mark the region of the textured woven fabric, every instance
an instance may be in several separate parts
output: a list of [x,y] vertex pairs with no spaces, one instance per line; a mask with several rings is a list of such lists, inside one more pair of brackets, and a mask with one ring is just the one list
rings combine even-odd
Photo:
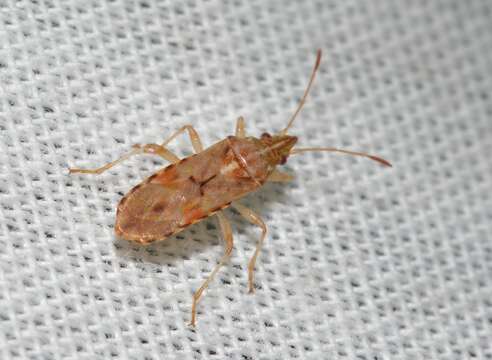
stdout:
[[[492,359],[492,4],[491,0],[263,1],[54,0],[32,1],[3,0],[0,9],[0,359],[436,359]],[[256,268],[256,295],[247,295],[247,263],[261,231],[232,211],[225,212],[234,228],[235,247],[231,262],[222,269],[199,305],[197,329],[189,328],[191,297],[224,251],[216,219],[211,218],[164,242],[145,247],[115,239],[113,231],[116,204],[125,192],[166,163],[156,157],[139,155],[99,176],[68,175],[68,166],[94,168],[119,157],[137,143],[158,143],[184,124],[193,124],[207,146],[233,133],[237,116],[244,115],[249,135],[281,130],[294,110],[308,79],[318,47],[325,54],[312,92],[292,131],[301,146],[334,146],[381,155],[394,163],[391,169],[365,159],[325,153],[293,156],[284,168],[297,177],[289,184],[270,184],[241,202],[261,214],[268,226],[268,237]],[[183,136],[169,146],[181,156],[192,153],[189,141]]]

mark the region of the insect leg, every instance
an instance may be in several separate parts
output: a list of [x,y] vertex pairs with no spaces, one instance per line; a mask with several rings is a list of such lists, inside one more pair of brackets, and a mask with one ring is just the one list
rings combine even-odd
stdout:
[[249,292],[252,293],[254,292],[254,270],[256,261],[264,241],[267,233],[267,228],[261,217],[248,208],[238,203],[234,203],[232,206],[239,211],[240,214],[250,222],[258,226],[262,229],[262,233],[260,239],[257,244],[255,251],[248,264],[248,282]]
[[165,146],[166,145],[179,135],[183,133],[186,129],[188,132],[188,134],[193,147],[195,153],[198,153],[203,151],[203,146],[201,142],[200,138],[197,132],[192,125],[184,125],[161,144],[161,146]]
[[243,117],[241,115],[237,120],[236,124],[236,128],[235,135],[240,138],[244,138],[246,136],[245,131],[245,122]]
[[274,182],[288,182],[293,180],[295,178],[291,174],[285,173],[278,170],[274,170],[271,175],[267,178],[267,181]]
[[101,167],[94,169],[90,169],[70,168],[69,173],[99,174],[100,174],[135,155],[145,153],[154,154],[162,157],[170,162],[175,163],[179,161],[179,158],[171,152],[165,148],[159,145],[153,144],[148,144],[144,145],[134,145],[133,150],[117,159]]
[[155,144],[148,144],[140,145],[139,144],[132,146],[136,149],[140,149],[142,153],[157,155],[172,163],[177,163],[180,159],[176,155],[166,148],[164,146]]
[[218,271],[229,259],[232,252],[233,246],[233,239],[231,226],[229,222],[222,211],[221,211],[216,214],[219,220],[219,224],[224,238],[225,244],[225,251],[219,262],[204,282],[197,291],[193,294],[193,300],[191,312],[191,318],[190,325],[195,327],[196,321],[196,307],[201,298],[203,291],[207,288],[209,284],[213,279]]

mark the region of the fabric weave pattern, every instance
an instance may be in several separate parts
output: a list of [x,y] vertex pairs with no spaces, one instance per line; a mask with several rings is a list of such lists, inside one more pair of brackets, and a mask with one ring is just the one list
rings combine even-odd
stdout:
[[[19,1],[3,0],[0,8],[0,359],[492,359],[492,70],[492,3],[486,0],[378,1],[242,1],[73,0]],[[333,146],[377,154],[393,162],[391,170],[367,160],[332,154],[303,154],[290,159],[284,170],[297,175],[290,184],[271,184],[242,202],[259,213],[268,225],[268,237],[257,264],[255,295],[247,295],[247,265],[260,231],[231,211],[226,212],[234,227],[235,248],[231,261],[218,275],[200,303],[196,330],[188,328],[191,297],[223,253],[216,219],[207,220],[162,243],[144,247],[115,239],[113,231],[116,204],[124,193],[166,163],[157,158],[140,155],[99,176],[68,175],[68,166],[97,167],[122,155],[136,143],[158,143],[184,124],[193,124],[207,147],[233,132],[237,116],[245,116],[248,135],[283,129],[304,90],[318,47],[324,55],[312,93],[292,129],[301,146]],[[181,156],[192,153],[189,141],[184,136],[169,146]]]

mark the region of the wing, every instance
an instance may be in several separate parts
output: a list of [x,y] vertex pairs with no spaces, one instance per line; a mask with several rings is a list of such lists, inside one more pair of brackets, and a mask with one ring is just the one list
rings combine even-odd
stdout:
[[224,143],[220,142],[199,154],[184,158],[176,164],[170,165],[151,176],[135,187],[122,198],[118,206],[115,227],[115,232],[118,237],[146,244],[158,240],[162,240],[182,230],[187,226],[213,214],[202,206],[204,179],[212,179],[220,172],[221,164],[218,160],[225,152]]
[[118,207],[115,227],[115,231],[118,236],[127,240],[131,240],[143,243],[149,243],[158,240],[162,240],[169,236],[182,230],[185,226],[181,226],[184,214],[188,207],[192,206],[193,199],[199,199],[200,195],[199,188],[193,182],[187,181],[169,183],[168,186],[147,181],[132,189],[120,202]]
[[226,207],[233,201],[256,189],[259,184],[238,161],[237,156],[231,147],[231,140],[223,140],[202,152],[183,159],[176,164],[172,164],[148,178],[143,182],[132,189],[127,195],[123,197],[118,206],[115,230],[117,236],[125,239],[139,242],[144,244],[163,239],[180,231],[186,227],[205,218]]

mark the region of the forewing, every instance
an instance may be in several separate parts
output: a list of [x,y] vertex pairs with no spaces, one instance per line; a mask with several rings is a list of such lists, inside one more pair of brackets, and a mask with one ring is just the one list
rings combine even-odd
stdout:
[[116,234],[124,239],[147,243],[158,240],[161,240],[181,230],[179,223],[183,216],[183,208],[190,198],[196,195],[194,189],[186,183],[173,183],[166,186],[162,184],[146,182],[141,185],[136,187],[127,195],[122,199],[118,207],[117,217],[115,227]]

